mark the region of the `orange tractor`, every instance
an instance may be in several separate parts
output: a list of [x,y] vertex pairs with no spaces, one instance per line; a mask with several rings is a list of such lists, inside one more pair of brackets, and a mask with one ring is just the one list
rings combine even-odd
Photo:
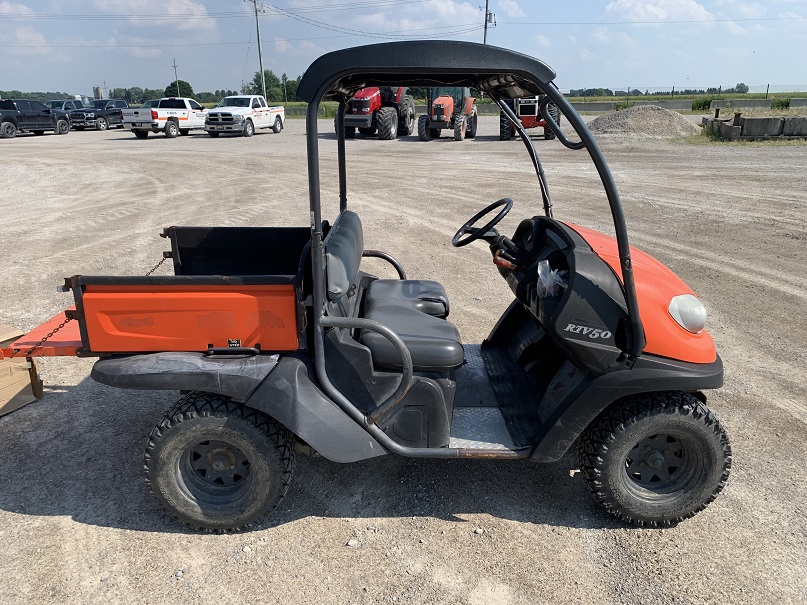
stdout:
[[433,87],[428,90],[427,103],[427,114],[419,116],[418,123],[418,133],[419,139],[425,141],[440,137],[442,130],[447,129],[453,131],[455,140],[462,140],[466,137],[474,138],[477,131],[478,118],[475,98],[471,96],[470,87]]

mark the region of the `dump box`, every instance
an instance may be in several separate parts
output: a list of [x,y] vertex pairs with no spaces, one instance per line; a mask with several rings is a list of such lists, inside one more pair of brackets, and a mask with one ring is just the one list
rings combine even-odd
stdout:
[[[29,357],[47,355],[103,356],[118,354],[188,351],[219,353],[227,351],[260,352],[295,351],[304,344],[303,267],[308,260],[310,230],[303,227],[169,227],[161,235],[171,240],[171,251],[164,253],[164,258],[173,260],[174,276],[74,276],[65,280],[64,291],[72,291],[75,305],[1,350],[4,357]],[[31,352],[32,347],[51,331],[55,332]]]

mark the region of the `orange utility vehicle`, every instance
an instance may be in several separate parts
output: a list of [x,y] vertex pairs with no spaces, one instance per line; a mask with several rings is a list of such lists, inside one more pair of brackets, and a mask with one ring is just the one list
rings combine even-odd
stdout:
[[429,87],[427,99],[427,113],[418,117],[418,135],[420,140],[425,141],[431,139],[439,138],[442,130],[446,129],[454,133],[454,140],[463,140],[466,136],[473,139],[476,135],[478,121],[477,108],[469,87],[443,87]]
[[[295,452],[316,453],[339,463],[392,454],[410,457],[558,461],[575,443],[582,475],[598,502],[611,514],[638,525],[669,525],[691,516],[709,504],[725,486],[732,460],[727,433],[705,403],[707,390],[722,386],[724,368],[705,326],[705,308],[681,279],[653,258],[629,246],[626,223],[616,185],[592,134],[554,85],[554,71],[536,59],[500,48],[463,42],[417,41],[374,45],[331,52],[312,63],[296,93],[306,102],[310,225],[298,227],[173,227],[166,229],[175,275],[166,277],[72,277],[64,283],[76,306],[1,351],[3,356],[76,355],[100,357],[90,375],[99,382],[121,388],[178,390],[184,393],[148,436],[145,458],[147,481],[162,504],[185,524],[210,531],[238,529],[257,523],[274,509],[289,488]],[[510,238],[495,228],[515,204],[508,197],[492,203],[461,226],[451,241],[457,248],[482,240],[489,247],[493,265],[512,292],[513,300],[482,343],[465,343],[449,317],[449,297],[440,282],[407,278],[399,264],[386,253],[364,249],[361,216],[348,208],[344,112],[354,93],[366,87],[403,83],[415,86],[475,88],[490,96],[513,121],[535,167],[538,193],[520,202],[523,218]],[[534,146],[506,100],[545,94],[538,110],[562,145],[587,152],[601,178],[616,238],[555,218],[546,176]],[[337,150],[340,210],[332,224],[322,216],[318,128],[321,101],[337,101]],[[360,270],[365,256],[383,257],[396,268],[400,279],[381,279]],[[547,110],[555,102],[580,140],[569,140]],[[452,316],[465,313],[454,305]]]

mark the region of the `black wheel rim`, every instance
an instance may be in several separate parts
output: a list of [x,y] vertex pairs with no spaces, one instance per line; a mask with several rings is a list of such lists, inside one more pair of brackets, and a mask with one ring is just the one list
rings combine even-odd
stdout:
[[705,472],[705,465],[702,454],[695,441],[687,435],[675,433],[658,433],[645,437],[635,444],[627,454],[624,463],[624,476],[627,486],[635,495],[648,499],[656,499],[688,491],[701,481]]
[[181,464],[187,487],[196,497],[202,500],[213,498],[217,500],[235,498],[249,487],[251,476],[250,461],[241,449],[228,442],[212,440],[205,440],[188,449]]

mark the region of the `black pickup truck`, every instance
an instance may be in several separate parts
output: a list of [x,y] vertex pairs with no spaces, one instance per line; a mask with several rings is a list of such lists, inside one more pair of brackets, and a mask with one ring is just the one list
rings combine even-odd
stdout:
[[122,110],[129,107],[127,102],[123,100],[105,99],[97,99],[91,101],[87,106],[69,112],[71,123],[76,130],[83,130],[86,128],[93,128],[99,130],[105,130],[112,126],[122,127]]
[[0,100],[0,138],[13,138],[18,132],[32,132],[39,135],[50,129],[57,134],[67,134],[71,128],[68,114],[63,111],[49,108],[40,102],[29,100],[7,100]]

